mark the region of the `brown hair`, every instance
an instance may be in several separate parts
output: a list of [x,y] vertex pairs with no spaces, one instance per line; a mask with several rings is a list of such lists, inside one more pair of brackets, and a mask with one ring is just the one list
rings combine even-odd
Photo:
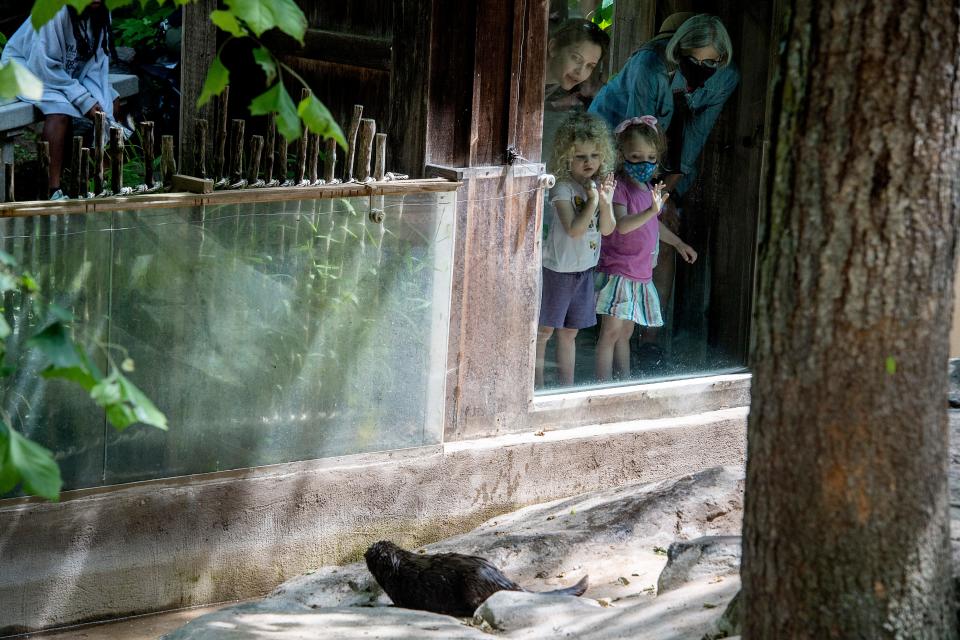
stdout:
[[[618,164],[618,169],[622,169],[622,146],[629,139],[636,137],[649,143],[656,150],[658,170],[661,165],[667,150],[667,143],[665,135],[658,124],[649,124],[645,122],[637,122],[635,118],[622,124],[616,128],[625,127],[616,134],[617,147],[621,152]],[[643,116],[644,120],[653,116]],[[651,121],[655,122],[655,118]]]
[[557,50],[584,41],[590,42],[601,47],[601,61],[606,57],[610,43],[609,35],[596,24],[588,20],[580,19],[567,19],[549,37]]

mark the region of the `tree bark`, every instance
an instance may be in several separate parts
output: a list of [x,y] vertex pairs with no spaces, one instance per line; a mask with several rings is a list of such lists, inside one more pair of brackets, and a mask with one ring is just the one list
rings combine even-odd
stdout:
[[859,0],[793,0],[786,3],[787,37],[773,108],[779,119],[771,154],[770,208],[762,234],[752,365],[754,374],[749,428],[743,559],[744,639],[957,638],[957,619],[953,603],[948,518],[946,380],[954,260],[958,223],[958,13],[953,2],[913,0],[885,4]]

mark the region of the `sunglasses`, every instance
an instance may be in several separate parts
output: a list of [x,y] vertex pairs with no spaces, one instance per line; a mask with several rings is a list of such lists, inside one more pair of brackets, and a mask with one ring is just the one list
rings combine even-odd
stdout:
[[723,60],[722,56],[716,59],[708,59],[700,60],[692,56],[687,55],[683,57],[689,62],[697,66],[714,69],[718,68],[722,64]]

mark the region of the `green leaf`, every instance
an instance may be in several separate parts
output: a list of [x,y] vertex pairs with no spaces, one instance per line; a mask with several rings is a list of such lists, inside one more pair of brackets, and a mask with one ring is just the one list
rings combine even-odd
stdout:
[[344,135],[341,129],[326,106],[312,94],[300,102],[296,110],[309,130],[325,138],[333,138],[342,148],[346,149],[346,143]]
[[897,366],[896,364],[896,360],[893,356],[888,356],[885,361],[885,365],[886,371],[889,375],[895,375]]
[[217,55],[214,59],[209,69],[200,95],[197,101],[197,108],[201,107],[209,101],[213,96],[218,95],[222,92],[229,82],[229,72]]
[[227,11],[220,10],[216,10],[210,13],[210,18],[213,23],[222,30],[236,37],[244,37],[248,35],[247,29],[241,25],[234,14]]
[[143,423],[164,430],[168,430],[167,418],[138,387],[131,382],[128,378],[117,372],[117,377],[124,395],[128,402],[132,407],[138,420]]
[[272,84],[276,76],[277,69],[275,60],[269,50],[264,47],[253,48],[253,56],[255,60],[262,68],[267,78],[266,84]]
[[277,129],[289,142],[298,139],[301,135],[300,119],[291,97],[281,82],[278,82],[268,90],[255,98],[250,104],[249,108],[251,115],[265,115],[269,113],[277,113]]
[[17,265],[17,261],[12,255],[5,251],[0,250],[0,263],[12,267]]
[[35,0],[31,13],[31,21],[36,32],[39,31],[41,27],[51,20],[57,13],[66,4],[66,0]]
[[7,493],[20,482],[25,493],[40,496],[52,501],[57,501],[62,483],[59,468],[50,451],[16,432],[5,423],[0,420],[0,493]]
[[100,407],[109,407],[113,405],[122,403],[124,399],[120,385],[115,375],[111,375],[97,383],[94,386],[90,391],[90,396]]
[[12,274],[7,272],[0,272],[0,293],[1,293],[17,289],[19,286],[19,279]]
[[31,72],[16,61],[10,60],[0,68],[0,98],[8,99],[20,96],[33,100],[39,100],[43,93],[43,86],[41,81]]
[[293,0],[226,0],[226,4],[234,15],[243,20],[258,37],[272,28],[277,28],[294,38],[302,45],[307,23],[304,14]]
[[0,339],[4,339],[8,337],[11,332],[11,328],[5,318],[0,314]]
[[39,286],[35,279],[28,273],[23,273],[20,279],[22,288],[27,291],[32,293],[39,291]]
[[[112,11],[132,4],[134,0],[106,0],[107,7]],[[146,3],[144,0],[141,0],[141,8],[145,7]],[[162,5],[164,0],[158,0],[158,4]]]
[[63,379],[78,384],[89,392],[92,390],[97,383],[97,376],[85,366],[76,366],[74,367],[51,367],[44,370],[41,374],[44,378],[54,378]]
[[69,335],[63,323],[59,321],[55,321],[29,339],[26,343],[28,347],[37,348],[46,355],[54,366],[59,368],[83,366],[83,362],[78,354],[77,346]]

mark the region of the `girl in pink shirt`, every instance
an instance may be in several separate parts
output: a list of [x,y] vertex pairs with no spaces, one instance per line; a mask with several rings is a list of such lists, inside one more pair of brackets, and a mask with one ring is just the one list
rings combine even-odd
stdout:
[[630,340],[635,325],[658,327],[663,325],[659,299],[652,277],[660,238],[674,247],[683,259],[692,264],[697,259],[697,253],[657,219],[669,194],[664,191],[664,183],[650,184],[666,148],[666,141],[653,116],[642,116],[624,121],[615,129],[621,166],[613,199],[613,209],[616,222],[615,230],[603,240],[597,270],[597,284],[598,296],[596,312],[601,315],[601,326],[596,351],[596,376],[599,381],[630,377]]

